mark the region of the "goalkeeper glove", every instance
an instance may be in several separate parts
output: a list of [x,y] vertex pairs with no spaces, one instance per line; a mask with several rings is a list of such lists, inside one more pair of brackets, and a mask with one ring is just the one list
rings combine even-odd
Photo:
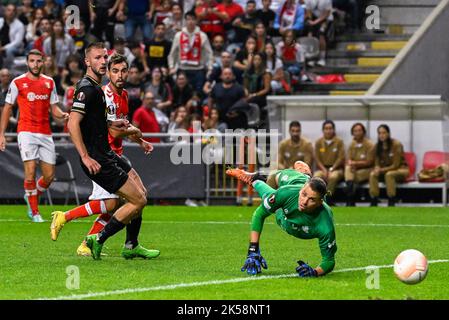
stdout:
[[250,246],[248,252],[247,258],[241,270],[243,273],[246,269],[247,274],[254,275],[261,273],[261,268],[267,269],[267,264],[265,259],[261,256],[259,248],[258,243],[250,243]]
[[300,260],[296,262],[300,265],[297,268],[296,266],[296,270],[298,273],[299,277],[304,277],[302,278],[309,277],[316,277],[318,276],[317,271],[306,263]]

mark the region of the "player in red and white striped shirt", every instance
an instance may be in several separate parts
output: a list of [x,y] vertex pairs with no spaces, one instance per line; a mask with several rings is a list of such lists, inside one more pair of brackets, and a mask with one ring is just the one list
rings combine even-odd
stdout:
[[[6,97],[0,125],[0,150],[4,151],[6,147],[5,133],[13,106],[17,102],[19,110],[18,129],[18,143],[21,156],[24,163],[25,177],[24,181],[25,197],[30,207],[29,216],[33,222],[44,222],[38,211],[39,196],[49,187],[54,178],[56,157],[55,148],[51,133],[49,115],[49,110],[54,118],[68,120],[68,114],[62,111],[58,105],[59,100],[56,91],[54,80],[50,77],[41,74],[43,66],[43,54],[37,50],[31,50],[27,56],[27,62],[28,72],[12,80]],[[42,175],[36,183],[36,169],[39,160]]]

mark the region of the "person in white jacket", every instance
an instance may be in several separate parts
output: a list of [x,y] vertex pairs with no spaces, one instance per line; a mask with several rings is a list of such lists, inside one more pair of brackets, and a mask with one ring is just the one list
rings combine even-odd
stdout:
[[16,17],[17,13],[15,5],[11,4],[6,6],[4,13],[4,17],[0,18],[0,53],[3,57],[3,66],[11,65],[13,61],[15,56],[20,53],[23,49],[23,42],[25,34],[25,27],[21,21]]
[[185,15],[185,27],[175,35],[168,58],[168,63],[171,76],[175,74],[178,70],[182,70],[186,75],[190,84],[198,93],[202,93],[202,88],[206,80],[206,73],[212,71],[213,61],[213,52],[207,35],[198,28],[195,13],[187,12]]

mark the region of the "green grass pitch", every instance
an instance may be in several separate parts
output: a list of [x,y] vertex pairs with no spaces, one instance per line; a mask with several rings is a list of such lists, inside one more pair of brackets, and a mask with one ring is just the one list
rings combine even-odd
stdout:
[[[27,220],[25,206],[0,206],[0,231],[2,242],[0,249],[0,299],[38,299],[42,298],[75,299],[267,299],[449,299],[449,261],[439,261],[430,264],[427,278],[418,285],[406,285],[396,279],[391,266],[397,254],[406,249],[414,248],[423,252],[430,261],[449,259],[449,211],[444,208],[334,208],[338,248],[335,272],[317,279],[302,279],[294,276],[297,259],[302,259],[314,266],[321,262],[317,240],[300,240],[287,235],[274,222],[273,217],[267,218],[261,240],[261,251],[268,264],[268,270],[263,270],[262,275],[251,277],[240,271],[247,252],[250,219],[254,208],[244,207],[146,207],[139,241],[144,245],[160,249],[161,256],[153,260],[125,260],[119,255],[125,236],[124,230],[106,242],[105,257],[100,261],[76,256],[76,249],[90,227],[93,218],[79,220],[66,224],[56,242],[50,241],[50,211],[69,209],[62,206],[40,207],[46,223],[34,224]],[[374,288],[369,274],[364,269],[368,266],[380,266],[378,288]],[[69,289],[73,275],[66,272],[73,266],[79,270],[79,289]]]

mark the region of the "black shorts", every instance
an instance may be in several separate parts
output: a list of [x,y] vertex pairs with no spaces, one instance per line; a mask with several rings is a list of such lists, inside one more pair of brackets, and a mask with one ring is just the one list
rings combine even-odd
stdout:
[[129,161],[127,162],[112,151],[105,154],[98,156],[93,155],[89,153],[89,155],[101,165],[101,169],[100,172],[94,175],[90,173],[81,160],[80,159],[81,166],[85,174],[92,180],[104,189],[110,193],[116,193],[126,182],[128,178],[128,173],[132,168],[130,165]]

